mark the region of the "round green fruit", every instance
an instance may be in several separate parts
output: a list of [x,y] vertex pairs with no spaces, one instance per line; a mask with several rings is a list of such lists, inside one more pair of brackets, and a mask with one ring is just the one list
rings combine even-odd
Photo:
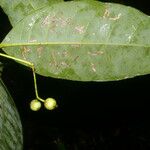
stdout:
[[30,109],[34,111],[38,111],[41,107],[41,102],[36,99],[34,101],[33,99],[30,103]]
[[52,98],[48,98],[44,101],[44,105],[46,109],[51,110],[55,109],[57,106],[56,100]]

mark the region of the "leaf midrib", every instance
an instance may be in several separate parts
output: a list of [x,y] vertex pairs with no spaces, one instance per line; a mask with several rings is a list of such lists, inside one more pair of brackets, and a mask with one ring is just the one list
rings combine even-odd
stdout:
[[41,42],[37,42],[39,43],[2,43],[0,44],[0,48],[8,47],[23,46],[34,46],[45,45],[43,46],[48,45],[97,45],[112,46],[121,46],[136,47],[143,47],[147,48],[150,47],[150,45],[146,45],[134,44],[126,44],[110,43],[101,43],[95,42],[97,43],[91,42],[43,42],[45,43]]

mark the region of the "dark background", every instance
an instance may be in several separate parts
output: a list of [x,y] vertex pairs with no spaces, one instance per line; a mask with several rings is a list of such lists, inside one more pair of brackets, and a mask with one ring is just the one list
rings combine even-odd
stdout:
[[[54,97],[57,101],[59,107],[53,111],[49,111],[43,108],[39,112],[34,112],[29,109],[29,104],[31,100],[35,98],[34,91],[32,73],[30,69],[4,58],[0,58],[4,65],[5,66],[2,78],[10,92],[15,102],[21,118],[24,135],[24,150],[106,150],[111,149],[130,150],[146,150],[150,149],[150,116],[149,118],[150,110],[149,97],[150,75],[147,75],[125,80],[113,82],[79,82],[48,78],[37,75],[39,93],[41,97],[45,98],[50,97]],[[123,4],[132,6],[139,9],[150,16],[148,0],[143,0],[139,1],[135,0],[116,0],[115,2],[119,2]],[[5,15],[1,8],[0,13],[0,40],[2,40],[11,29],[11,26],[6,15]]]

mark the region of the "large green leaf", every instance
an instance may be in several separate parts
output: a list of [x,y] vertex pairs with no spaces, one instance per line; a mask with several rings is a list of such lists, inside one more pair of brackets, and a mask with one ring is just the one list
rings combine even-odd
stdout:
[[28,16],[17,25],[7,36],[3,42],[4,46],[10,46],[14,43],[13,47],[8,47],[4,49],[7,54],[32,62],[35,66],[36,72],[42,75],[65,79],[85,81],[105,81],[125,79],[139,75],[150,74],[150,17],[133,8],[117,4],[104,3],[93,1],[78,1],[76,2],[64,2],[53,5]]
[[11,97],[6,88],[0,78],[0,150],[22,150],[23,145],[22,132],[22,128],[18,112],[16,109],[15,105]]
[[0,0],[0,5],[8,16],[10,21],[13,26],[16,24],[22,19],[29,14],[35,11],[48,5],[53,5],[51,4],[57,3],[61,1],[64,1],[62,0]]

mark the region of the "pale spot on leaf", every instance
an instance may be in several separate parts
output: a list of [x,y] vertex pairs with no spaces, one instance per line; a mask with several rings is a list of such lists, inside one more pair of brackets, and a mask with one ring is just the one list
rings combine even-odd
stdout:
[[133,24],[132,27],[135,31],[136,29],[136,28]]
[[91,67],[93,72],[96,72],[96,69],[95,64],[91,63]]
[[9,42],[10,40],[9,36],[8,38],[7,36],[5,39],[6,42]]
[[114,21],[119,19],[121,17],[121,13],[120,13],[116,16],[112,17],[111,18],[110,13],[107,8],[104,13],[103,18],[109,18],[110,20],[114,20]]
[[109,17],[110,13],[107,8],[104,13],[103,18],[105,18]]
[[42,47],[38,47],[37,49],[38,57],[40,58],[43,50],[45,49],[41,46]]
[[75,29],[76,32],[80,34],[83,34],[85,31],[85,27],[83,26],[76,26]]
[[26,61],[26,57],[27,53],[31,50],[25,46],[23,46],[21,50],[23,51],[21,53],[23,57]]
[[95,52],[88,52],[89,55],[94,56],[101,55],[105,53],[102,51],[97,51]]
[[111,17],[108,19],[113,20],[114,20],[114,21],[119,19],[121,17],[121,13],[120,13],[115,17]]

